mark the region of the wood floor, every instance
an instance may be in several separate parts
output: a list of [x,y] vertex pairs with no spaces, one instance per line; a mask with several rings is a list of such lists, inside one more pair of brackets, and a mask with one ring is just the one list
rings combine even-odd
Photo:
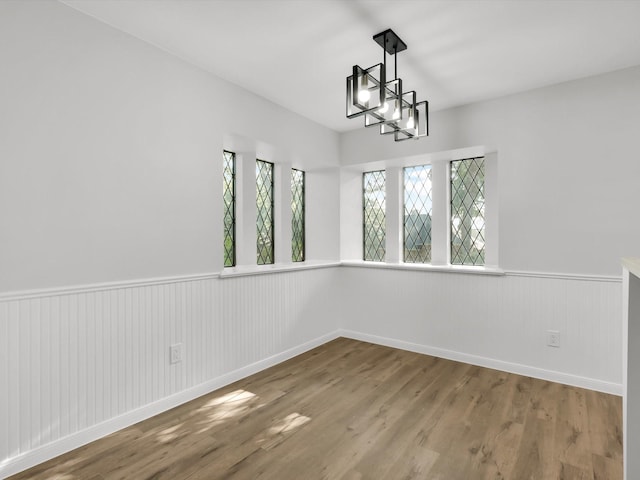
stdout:
[[508,479],[518,480],[593,479],[622,480],[621,401],[618,397],[356,341],[340,338],[295,358],[10,478],[15,479],[99,480],[104,479],[306,479],[418,479],[441,480]]

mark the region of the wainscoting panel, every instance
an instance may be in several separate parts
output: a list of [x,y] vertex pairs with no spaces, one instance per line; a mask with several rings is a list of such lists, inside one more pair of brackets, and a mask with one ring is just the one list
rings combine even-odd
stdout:
[[[218,387],[332,339],[338,327],[336,314],[327,287],[335,283],[336,267],[221,279],[217,275],[136,282],[119,285],[37,292],[0,298],[0,467],[0,478],[23,469]],[[169,346],[182,343],[183,358],[181,363],[170,364]]]
[[[622,335],[621,282],[618,278],[508,272],[504,275],[487,275],[384,269],[365,267],[342,267],[342,304],[344,308],[341,325],[346,336],[546,379],[621,395],[622,378]],[[547,330],[560,331],[560,348],[547,346]]]
[[[221,278],[215,275],[153,280],[0,296],[0,478],[14,473],[275,364],[341,335],[620,395],[622,378],[621,284],[619,279],[565,275],[512,273],[500,276],[343,266]],[[183,361],[170,365],[169,346],[182,343]],[[560,331],[560,349],[546,346],[546,330]]]

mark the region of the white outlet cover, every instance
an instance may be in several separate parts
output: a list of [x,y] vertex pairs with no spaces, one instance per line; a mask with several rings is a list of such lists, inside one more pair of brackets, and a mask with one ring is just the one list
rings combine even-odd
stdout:
[[551,347],[559,348],[560,346],[560,332],[555,330],[548,330],[547,333],[547,345]]
[[176,344],[170,346],[170,363],[173,364],[178,363],[182,361],[182,344]]

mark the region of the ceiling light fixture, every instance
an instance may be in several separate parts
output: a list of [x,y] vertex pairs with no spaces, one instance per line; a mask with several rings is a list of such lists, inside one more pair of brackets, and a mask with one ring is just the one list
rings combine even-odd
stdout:
[[[428,135],[428,101],[416,102],[416,91],[403,92],[402,81],[397,74],[397,53],[407,49],[407,46],[390,28],[372,37],[383,49],[383,63],[364,69],[357,65],[353,66],[352,76],[347,77],[346,108],[346,118],[364,117],[366,127],[379,126],[381,134],[393,134],[396,141],[415,139]],[[387,54],[394,56],[394,78],[387,82]]]

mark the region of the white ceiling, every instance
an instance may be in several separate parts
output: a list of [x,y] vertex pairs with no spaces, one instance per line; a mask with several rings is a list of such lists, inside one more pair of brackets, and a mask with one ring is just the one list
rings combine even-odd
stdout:
[[361,119],[345,119],[345,81],[354,63],[366,68],[382,61],[382,50],[371,38],[375,34],[391,27],[408,45],[408,49],[398,54],[398,72],[405,90],[417,90],[418,100],[428,99],[433,111],[619,69],[640,64],[640,0],[588,0],[444,0],[92,0],[61,0],[65,4],[176,55],[181,58],[336,131],[345,131],[361,127]]

